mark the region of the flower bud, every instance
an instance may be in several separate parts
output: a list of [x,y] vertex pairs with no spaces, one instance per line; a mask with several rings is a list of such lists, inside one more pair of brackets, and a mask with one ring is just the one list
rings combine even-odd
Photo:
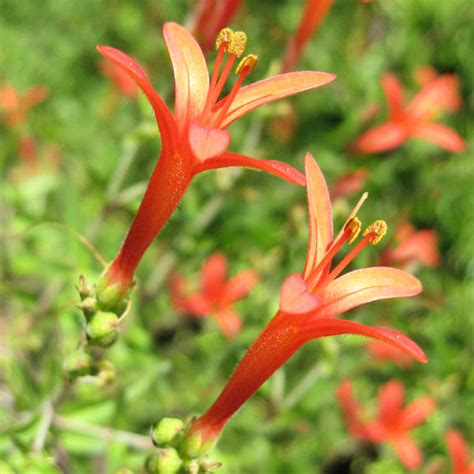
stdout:
[[86,326],[87,335],[91,343],[103,347],[107,347],[113,344],[116,340],[118,336],[117,323],[118,325],[118,317],[115,313],[99,311],[93,315],[93,316]]
[[146,465],[146,469],[149,474],[177,474],[179,471],[183,463],[177,452],[174,448],[166,448],[164,449],[159,449],[158,453],[154,454],[147,460]]
[[63,368],[66,373],[71,377],[77,377],[86,375],[90,375],[93,369],[93,359],[88,353],[81,349],[79,349],[69,354],[66,357],[63,364]]
[[202,471],[206,473],[211,472],[211,473],[219,469],[222,465],[222,463],[217,461],[210,460],[210,459],[205,458],[199,461],[199,465]]
[[81,300],[83,300],[94,295],[94,289],[92,284],[87,281],[83,275],[82,274],[79,278],[79,282],[77,288],[81,298]]
[[96,299],[93,297],[89,296],[85,298],[84,298],[80,304],[78,306],[82,311],[87,320],[89,320],[98,309]]
[[214,440],[204,441],[201,434],[197,432],[196,433],[192,433],[188,432],[184,434],[184,437],[180,447],[180,452],[184,453],[184,456],[190,459],[198,459],[208,454],[212,448],[214,444]]
[[166,446],[171,444],[177,437],[181,433],[183,428],[183,423],[181,419],[175,418],[163,418],[152,427],[151,431],[151,435],[153,443],[157,446]]
[[125,310],[127,302],[127,296],[128,292],[123,293],[118,284],[110,284],[108,281],[107,274],[104,274],[99,277],[96,284],[95,293],[98,305],[101,310],[110,310],[120,314]]
[[107,360],[101,360],[98,365],[98,373],[96,376],[97,382],[102,388],[111,384],[116,380],[117,374],[115,366],[111,362]]

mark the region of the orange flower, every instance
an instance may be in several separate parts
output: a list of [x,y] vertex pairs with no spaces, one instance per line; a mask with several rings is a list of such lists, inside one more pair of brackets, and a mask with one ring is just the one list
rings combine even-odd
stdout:
[[390,443],[397,453],[405,467],[409,469],[417,469],[422,463],[423,457],[421,451],[410,436],[410,431],[424,421],[435,408],[435,401],[429,397],[423,397],[402,408],[404,389],[402,384],[394,379],[383,386],[379,393],[379,411],[378,418],[374,421],[369,422],[363,421],[362,408],[353,397],[351,381],[345,381],[339,386],[337,394],[345,419],[349,433],[356,438],[369,441],[376,444]]
[[300,58],[305,46],[312,36],[317,30],[323,21],[333,2],[333,0],[307,0],[296,34],[289,41],[284,56],[282,67],[282,71],[286,72],[294,69]]
[[0,111],[4,114],[7,124],[12,127],[18,126],[25,121],[28,112],[30,108],[39,103],[43,102],[48,94],[47,88],[43,86],[34,86],[27,91],[24,95],[20,95],[16,89],[8,84],[6,84],[0,87]]
[[185,283],[182,277],[177,274],[173,275],[170,282],[170,286],[172,301],[175,308],[184,314],[199,317],[213,316],[224,335],[229,338],[235,337],[241,329],[241,322],[237,313],[233,310],[232,305],[239,300],[245,297],[258,281],[258,276],[252,269],[240,273],[227,280],[225,279],[227,272],[227,259],[222,253],[215,253],[202,265],[201,280],[201,293],[189,295],[184,291]]
[[175,210],[194,175],[207,170],[235,166],[255,168],[283,178],[295,184],[304,185],[305,179],[301,173],[288,165],[273,160],[260,160],[227,151],[231,135],[226,129],[233,122],[255,108],[291,95],[327,84],[335,79],[334,75],[325,73],[308,71],[278,75],[241,88],[246,77],[253,69],[257,61],[257,56],[249,55],[242,59],[236,69],[237,79],[229,93],[219,100],[225,84],[237,58],[243,54],[246,44],[246,35],[242,32],[234,32],[229,28],[222,29],[216,40],[217,58],[210,81],[205,59],[199,46],[187,30],[175,23],[166,23],[163,29],[164,37],[172,60],[175,76],[175,109],[173,114],[151,85],[145,74],[136,61],[119,50],[106,46],[98,46],[99,52],[114,63],[125,70],[144,92],[153,107],[162,139],[162,152],[149,183],[137,214],[118,255],[109,268],[105,277],[108,285],[117,284],[124,293],[132,285],[134,271],[146,249]]
[[426,82],[422,89],[404,109],[403,104],[403,92],[397,78],[392,74],[384,74],[381,81],[387,100],[389,111],[389,117],[386,122],[367,131],[354,142],[351,149],[364,153],[377,153],[395,149],[410,138],[420,138],[430,141],[447,150],[456,153],[462,152],[465,147],[464,141],[456,132],[441,124],[432,121],[441,111],[456,111],[461,104],[458,92],[459,82],[455,75],[445,74],[429,80],[425,71],[422,81]]
[[455,430],[449,430],[445,436],[445,440],[448,446],[452,467],[452,474],[474,474],[474,461],[468,462],[468,448],[465,441],[459,432]]
[[400,270],[383,267],[375,267],[357,270],[339,276],[344,269],[366,245],[378,243],[385,231],[385,223],[380,220],[368,226],[358,244],[331,270],[333,258],[345,243],[352,243],[357,236],[361,223],[355,216],[366,195],[360,201],[337,236],[333,236],[332,212],[328,189],[321,171],[311,155],[307,154],[305,162],[310,228],[309,244],[305,268],[302,275],[295,273],[289,276],[282,285],[279,310],[246,353],[216,401],[205,414],[192,423],[186,439],[202,448],[202,454],[210,448],[228,420],[257,389],[306,342],[321,337],[344,334],[356,334],[378,339],[392,345],[417,360],[427,363],[427,358],[419,346],[402,333],[386,328],[366,326],[352,321],[337,319],[339,315],[363,304],[382,299],[413,296],[421,292],[421,284],[416,278]]
[[394,249],[387,248],[382,252],[381,259],[381,264],[390,264],[399,268],[408,269],[412,270],[419,264],[432,268],[438,266],[440,261],[440,257],[438,249],[438,236],[435,230],[424,229],[418,231],[409,223],[405,221],[397,230],[395,237],[398,244]]

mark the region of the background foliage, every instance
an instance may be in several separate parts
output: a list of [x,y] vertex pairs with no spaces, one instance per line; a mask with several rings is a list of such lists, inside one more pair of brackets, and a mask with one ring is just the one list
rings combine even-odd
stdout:
[[[18,131],[0,123],[0,155],[2,162],[2,270],[0,330],[0,459],[17,472],[114,472],[123,467],[139,473],[147,452],[129,446],[128,438],[112,440],[99,426],[147,436],[150,424],[163,416],[201,414],[215,398],[241,356],[277,308],[279,286],[285,276],[302,268],[307,242],[305,191],[270,176],[248,170],[225,170],[203,174],[194,181],[177,212],[147,253],[139,268],[131,315],[110,357],[118,371],[116,382],[104,388],[83,382],[58,403],[57,396],[63,384],[61,363],[78,342],[82,324],[74,285],[81,273],[93,279],[102,271],[99,263],[69,229],[82,233],[108,261],[114,257],[137,207],[161,145],[150,108],[142,96],[137,102],[118,97],[98,67],[96,44],[108,44],[123,49],[148,67],[154,85],[170,104],[173,99],[172,71],[160,30],[164,21],[186,22],[192,1],[46,0],[41,2],[0,0],[0,79],[23,92],[36,83],[49,87],[48,100],[32,109],[23,125],[38,143],[38,168],[33,174],[17,154]],[[365,166],[369,171],[366,187],[371,196],[361,213],[364,222],[383,217],[393,227],[407,217],[419,228],[433,228],[439,233],[442,264],[436,269],[418,269],[426,291],[419,297],[408,301],[381,302],[353,312],[349,317],[366,322],[384,322],[411,335],[426,351],[431,363],[402,369],[372,360],[365,348],[365,341],[356,337],[333,338],[309,343],[250,400],[225,430],[214,457],[224,462],[223,473],[404,472],[391,448],[369,452],[347,436],[334,393],[345,376],[353,379],[358,397],[373,408],[378,387],[394,377],[406,384],[408,401],[429,393],[437,402],[437,411],[414,433],[428,461],[448,458],[443,436],[448,427],[456,427],[473,441],[474,377],[472,369],[474,286],[474,256],[472,131],[468,127],[474,69],[471,55],[473,10],[470,0],[387,0],[364,4],[348,0],[336,0],[322,27],[306,49],[299,68],[335,72],[339,79],[332,85],[259,110],[233,126],[232,150],[289,162],[302,170],[305,151],[312,151],[331,185],[341,174]],[[430,65],[440,72],[454,72],[459,76],[464,105],[461,112],[443,119],[468,141],[468,152],[455,156],[423,142],[411,141],[392,153],[367,157],[349,155],[346,148],[365,128],[359,116],[369,102],[383,102],[379,79],[383,72],[394,71],[411,95],[418,90],[412,72],[420,65]],[[210,318],[201,325],[190,325],[171,308],[166,281],[172,269],[196,279],[203,260],[216,250],[227,253],[232,273],[253,267],[262,281],[238,307],[244,322],[242,334],[228,342]],[[248,0],[231,26],[248,32],[248,49],[262,58],[251,80],[276,72],[287,39],[296,31],[303,2]],[[51,402],[58,404],[48,437],[38,453],[31,450]],[[293,136],[285,138],[279,120],[293,110],[297,121]],[[356,196],[335,203],[337,224],[341,225]],[[379,248],[364,252],[353,265],[376,263]],[[59,467],[51,466],[48,457],[53,457]],[[0,472],[9,472],[0,461]]]

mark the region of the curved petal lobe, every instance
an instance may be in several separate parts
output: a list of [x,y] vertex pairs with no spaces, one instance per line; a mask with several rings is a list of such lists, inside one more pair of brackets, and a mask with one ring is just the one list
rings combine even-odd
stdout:
[[300,172],[291,166],[284,163],[272,160],[266,160],[256,159],[240,154],[229,152],[225,152],[218,156],[206,160],[197,167],[196,173],[209,170],[229,167],[240,166],[260,170],[284,179],[289,182],[303,187],[306,183],[305,176]]
[[195,123],[192,123],[189,129],[189,140],[191,148],[195,156],[202,162],[208,159],[221,154],[226,150],[230,142],[230,134],[227,130],[211,129]]
[[411,403],[404,408],[402,414],[402,424],[405,429],[410,429],[420,424],[432,413],[435,408],[435,401],[431,397],[425,396]]
[[380,125],[369,130],[360,136],[353,144],[351,148],[354,151],[358,151],[364,153],[376,153],[388,151],[396,148],[402,144],[407,138],[407,134],[404,128],[398,123],[387,122],[387,123]]
[[280,309],[284,312],[290,314],[304,314],[317,308],[318,304],[318,299],[310,293],[306,284],[302,277],[299,274],[295,273],[286,278],[281,288],[280,297]]
[[252,270],[248,270],[240,273],[234,276],[228,280],[225,284],[223,291],[223,299],[225,304],[229,304],[246,296],[256,284],[258,281],[258,276],[256,272]]
[[184,28],[176,23],[168,22],[163,26],[163,33],[173,65],[175,81],[175,117],[181,131],[184,128],[188,121],[197,118],[203,111],[209,88],[209,76],[206,62],[200,47],[191,34]]
[[229,338],[234,338],[240,331],[241,325],[241,321],[238,315],[230,308],[222,308],[217,311],[214,315],[217,324],[225,336]]
[[453,130],[441,124],[435,123],[420,123],[412,130],[411,135],[418,138],[421,138],[436,144],[445,149],[454,153],[459,153],[465,150],[465,144],[461,136]]
[[[262,105],[308,90],[328,84],[337,78],[334,74],[312,71],[304,71],[278,75],[255,83],[240,89],[235,98],[222,124],[222,128],[225,128],[246,113]],[[222,101],[217,104],[217,107],[222,106]]]
[[414,469],[418,468],[421,464],[423,459],[422,454],[419,448],[408,434],[402,434],[392,438],[391,441],[395,450],[400,458],[403,464],[409,469]]

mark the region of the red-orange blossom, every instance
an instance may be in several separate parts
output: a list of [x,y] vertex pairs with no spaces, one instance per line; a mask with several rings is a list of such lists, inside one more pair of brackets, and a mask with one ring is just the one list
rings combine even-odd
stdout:
[[357,334],[374,338],[390,344],[419,361],[427,363],[427,358],[419,346],[402,333],[386,328],[366,326],[352,321],[335,319],[340,315],[358,306],[376,300],[417,295],[422,289],[420,282],[413,276],[403,271],[387,267],[374,267],[356,270],[339,277],[344,269],[368,243],[376,244],[384,235],[387,225],[382,221],[377,221],[366,228],[361,239],[338,264],[331,269],[334,256],[345,243],[352,243],[358,235],[361,225],[356,214],[367,194],[363,196],[337,236],[333,238],[332,212],[328,189],[323,176],[312,156],[308,154],[305,161],[310,231],[306,265],[301,275],[297,273],[290,275],[284,282],[281,290],[279,310],[246,353],[219,397],[206,413],[191,424],[186,438],[191,446],[205,452],[212,444],[228,420],[257,389],[306,342],[319,337],[343,334]]
[[175,76],[175,106],[173,114],[152,86],[144,72],[135,60],[118,50],[107,46],[98,46],[99,52],[114,63],[125,70],[144,92],[153,108],[161,136],[162,144],[161,156],[154,170],[138,212],[119,253],[108,269],[106,277],[108,284],[118,284],[121,291],[125,291],[132,285],[134,271],[145,251],[176,208],[193,177],[203,171],[232,166],[241,166],[259,169],[283,178],[295,184],[304,185],[304,176],[297,170],[281,162],[257,159],[227,151],[230,141],[230,133],[226,130],[229,125],[248,112],[260,106],[291,95],[329,83],[336,78],[333,74],[310,71],[296,72],[278,75],[241,88],[244,80],[257,63],[257,55],[248,55],[242,59],[236,69],[237,79],[229,93],[221,99],[223,88],[236,60],[243,54],[246,44],[246,35],[242,32],[234,32],[228,27],[220,32],[216,41],[217,56],[214,70],[210,79],[204,56],[198,44],[188,31],[176,23],[165,23],[163,30],[164,38],[170,54]]

